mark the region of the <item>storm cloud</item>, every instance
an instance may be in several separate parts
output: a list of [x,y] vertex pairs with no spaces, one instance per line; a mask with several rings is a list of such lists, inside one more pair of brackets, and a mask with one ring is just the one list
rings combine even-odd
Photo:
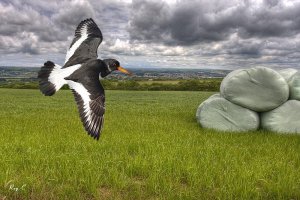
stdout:
[[67,50],[73,37],[75,28],[81,20],[92,17],[98,24],[103,34],[104,39],[99,49],[99,58],[111,57],[119,59],[123,63],[131,67],[190,67],[213,68],[237,68],[261,65],[277,68],[286,67],[293,67],[300,68],[300,0],[294,0],[192,0],[73,0],[69,1],[65,0],[41,1],[29,0],[25,1],[17,0],[2,0],[0,4],[0,65],[29,65],[38,66],[45,60],[49,59],[62,64]]
[[259,1],[241,0],[226,1],[210,0],[192,0],[178,1],[177,3],[170,5],[162,1],[154,1],[134,0],[132,4],[132,12],[129,31],[132,40],[145,40],[151,42],[161,42],[171,45],[191,45],[204,42],[219,41],[227,40],[233,34],[237,33],[239,37],[244,39],[256,37],[258,38],[281,37],[291,37],[297,35],[300,30],[300,2],[288,3],[284,1],[274,0]]

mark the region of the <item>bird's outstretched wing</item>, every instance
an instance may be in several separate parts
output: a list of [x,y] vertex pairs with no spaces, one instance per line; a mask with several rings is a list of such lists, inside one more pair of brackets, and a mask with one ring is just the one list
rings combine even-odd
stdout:
[[105,100],[104,89],[100,83],[99,79],[93,79],[86,82],[82,81],[78,80],[79,81],[68,80],[68,83],[74,95],[78,108],[81,120],[86,130],[93,138],[98,140],[100,136],[101,131],[103,127],[104,120],[105,106]]
[[66,56],[64,68],[77,64],[80,64],[85,62],[90,59],[97,59],[97,51],[98,47],[102,41],[103,39],[102,34],[96,23],[91,18],[83,21],[79,24],[75,32],[75,37],[72,42]]

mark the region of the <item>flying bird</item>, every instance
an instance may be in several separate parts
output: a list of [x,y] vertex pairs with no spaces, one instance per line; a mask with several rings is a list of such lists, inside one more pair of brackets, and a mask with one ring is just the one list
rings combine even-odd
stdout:
[[101,32],[94,20],[90,18],[81,22],[76,29],[74,38],[67,52],[65,62],[63,66],[58,65],[48,60],[41,68],[38,74],[40,91],[46,96],[53,96],[63,85],[68,84],[75,98],[79,112],[80,117],[85,129],[89,135],[98,140],[104,123],[105,103],[105,98],[104,89],[99,80],[99,76],[105,77],[115,70],[117,70],[129,75],[132,73],[121,67],[119,62],[114,59],[106,59],[102,60],[98,59],[97,52],[98,47],[103,39]]

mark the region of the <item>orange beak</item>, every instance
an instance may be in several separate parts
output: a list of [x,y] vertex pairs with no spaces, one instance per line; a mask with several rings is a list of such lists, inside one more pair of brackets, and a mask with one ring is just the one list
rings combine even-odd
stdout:
[[118,69],[117,70],[123,73],[128,75],[132,75],[133,74],[122,67],[120,66],[116,68]]

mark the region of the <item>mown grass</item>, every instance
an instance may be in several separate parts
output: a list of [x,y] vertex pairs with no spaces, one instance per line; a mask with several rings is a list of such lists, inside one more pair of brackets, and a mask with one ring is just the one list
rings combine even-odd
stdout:
[[280,135],[268,132],[224,133],[200,128],[195,119],[195,112],[198,105],[213,93],[205,92],[165,92],[107,91],[106,98],[107,111],[105,117],[105,126],[102,136],[98,142],[86,135],[79,119],[76,106],[70,91],[61,91],[53,97],[44,97],[36,90],[24,90],[0,89],[0,199],[142,199],[300,199],[300,135]]

